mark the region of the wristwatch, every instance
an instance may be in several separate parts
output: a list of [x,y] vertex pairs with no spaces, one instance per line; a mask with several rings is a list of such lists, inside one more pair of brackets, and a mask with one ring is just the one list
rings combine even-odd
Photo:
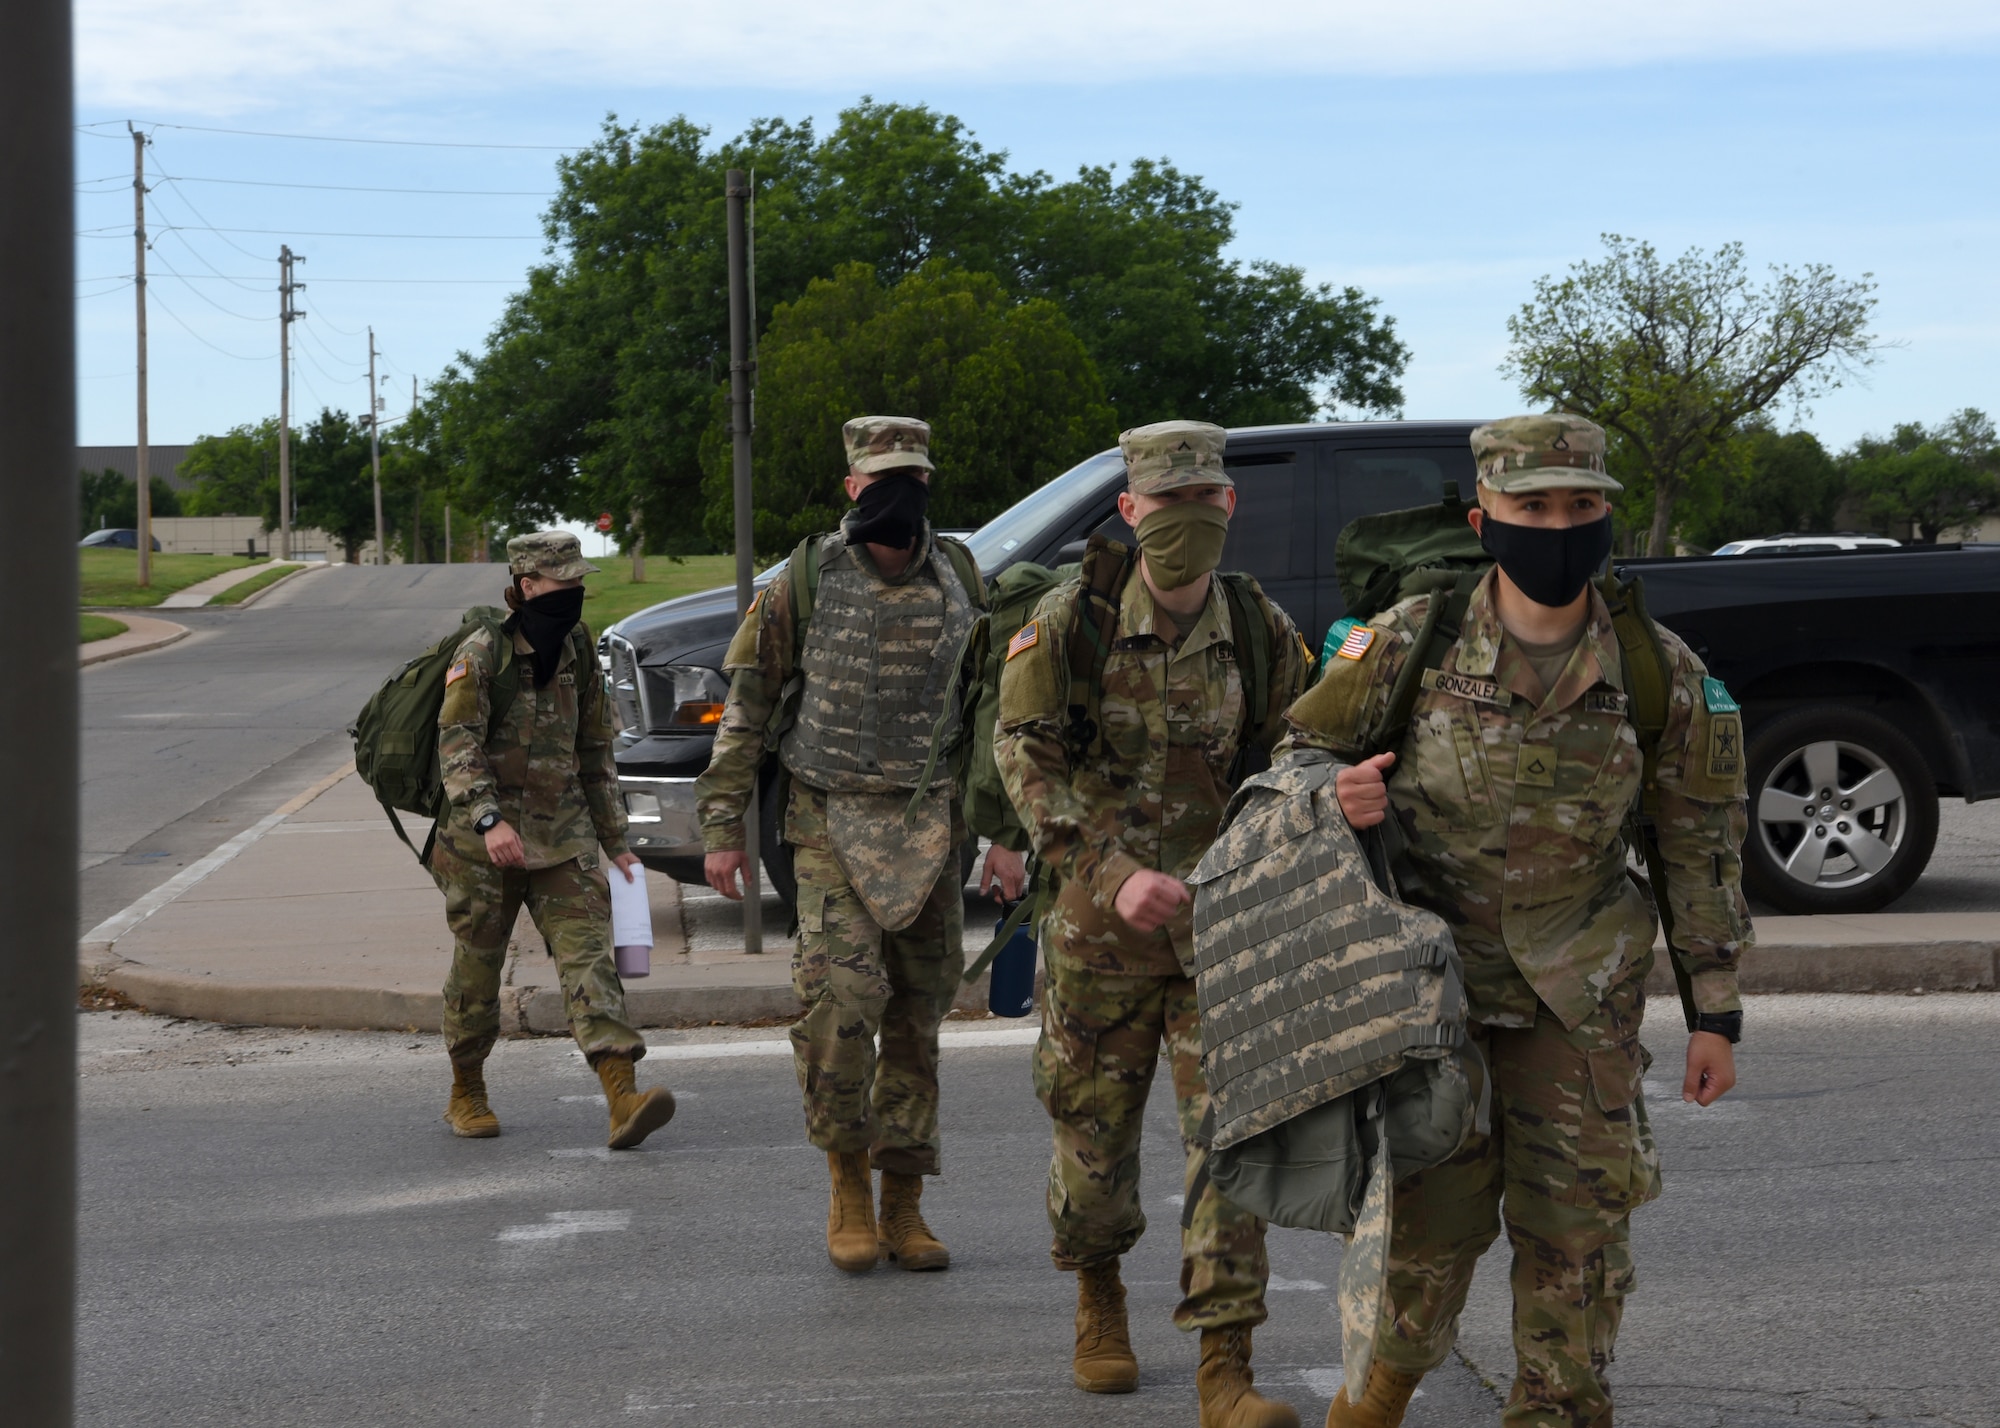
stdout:
[[483,836],[499,824],[501,820],[499,813],[490,811],[473,823],[473,831]]
[[1722,1013],[1697,1013],[1693,1030],[1722,1036],[1733,1045],[1741,1041],[1742,1030],[1742,1011]]

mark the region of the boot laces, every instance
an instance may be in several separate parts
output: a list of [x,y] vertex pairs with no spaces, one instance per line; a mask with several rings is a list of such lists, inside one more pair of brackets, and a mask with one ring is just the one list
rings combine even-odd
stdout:
[[1101,1339],[1112,1331],[1124,1309],[1125,1296],[1122,1284],[1114,1275],[1085,1273],[1082,1277],[1084,1285],[1083,1305],[1086,1323],[1086,1334],[1093,1340]]

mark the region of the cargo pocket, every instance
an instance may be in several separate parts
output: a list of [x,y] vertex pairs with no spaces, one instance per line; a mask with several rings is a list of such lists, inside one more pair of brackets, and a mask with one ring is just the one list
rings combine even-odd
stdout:
[[826,889],[802,881],[797,887],[796,906],[799,928],[792,969],[795,995],[809,1007],[827,993],[829,968],[824,933]]
[[1052,980],[1045,986],[1042,1009],[1042,1024],[1033,1059],[1033,1076],[1036,1095],[1053,1121],[1087,1130],[1095,1128],[1097,1117],[1095,1086],[1096,1037],[1093,1029],[1080,1025],[1068,1012]]
[[1642,1063],[1638,1040],[1626,1041],[1587,1052],[1591,1090],[1583,1103],[1578,1152],[1578,1171],[1574,1204],[1620,1214],[1656,1194],[1657,1152],[1653,1152],[1651,1166],[1641,1146],[1641,1130],[1646,1129],[1645,1141],[1651,1145],[1641,1098]]
[[1621,1322],[1624,1300],[1636,1287],[1636,1277],[1629,1242],[1621,1238],[1607,1242],[1599,1253],[1597,1282],[1593,1287],[1592,1303],[1587,1315],[1589,1344],[1592,1365],[1600,1375],[1615,1360],[1615,1342]]

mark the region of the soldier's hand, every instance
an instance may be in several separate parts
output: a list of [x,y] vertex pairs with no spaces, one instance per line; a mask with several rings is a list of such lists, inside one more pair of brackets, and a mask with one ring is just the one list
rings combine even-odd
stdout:
[[995,885],[998,890],[996,900],[1012,901],[1021,898],[1026,885],[1025,864],[1021,855],[996,843],[989,846],[977,884],[980,893],[985,896],[995,896]]
[[1390,752],[1377,755],[1358,764],[1340,769],[1336,775],[1336,795],[1343,814],[1352,827],[1359,830],[1381,823],[1387,815],[1389,803],[1385,780],[1387,771],[1395,762],[1396,754]]
[[1182,905],[1192,901],[1192,896],[1185,884],[1178,879],[1154,870],[1141,870],[1130,875],[1119,888],[1114,900],[1115,910],[1124,921],[1138,932],[1149,933],[1165,925]]
[[743,850],[707,853],[704,862],[704,875],[709,885],[728,899],[740,901],[745,896],[741,885],[747,873],[747,855]]
[[640,865],[640,861],[635,854],[627,852],[619,855],[613,859],[613,865],[622,872],[626,881],[630,884],[634,879],[634,874],[632,870]]
[[490,829],[483,837],[490,861],[496,866],[506,868],[525,868],[525,850],[519,835],[511,825],[503,820]]
[[1733,1046],[1726,1037],[1712,1032],[1698,1031],[1690,1034],[1686,1057],[1686,1073],[1683,1086],[1683,1100],[1705,1106],[1711,1105],[1734,1086],[1736,1081],[1733,1059]]

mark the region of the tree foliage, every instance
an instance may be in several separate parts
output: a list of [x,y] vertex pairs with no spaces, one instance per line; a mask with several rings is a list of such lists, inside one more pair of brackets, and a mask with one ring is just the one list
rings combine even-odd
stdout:
[[[1098,371],[1118,426],[1183,415],[1228,423],[1307,419],[1320,412],[1397,410],[1407,352],[1375,302],[1356,289],[1308,284],[1298,269],[1229,258],[1234,206],[1166,162],[1137,162],[1121,177],[1090,167],[1069,182],[1008,172],[1005,153],[984,149],[956,117],[863,99],[823,138],[809,125],[766,119],[720,145],[685,117],[644,130],[608,119],[598,143],[558,162],[559,191],[544,219],[549,247],[477,355],[462,353],[433,390],[440,413],[429,448],[454,471],[465,503],[518,523],[612,512],[623,533],[636,514],[647,531],[682,530],[701,503],[702,445],[728,374],[724,178],[730,167],[755,173],[756,330],[847,264],[863,264],[886,290],[935,263],[991,276],[1011,303],[1055,302]],[[767,365],[759,407],[784,400]]]
[[[962,272],[936,260],[887,287],[867,263],[844,264],[831,279],[813,281],[798,301],[778,307],[762,347],[753,486],[758,495],[755,548],[776,554],[811,532],[831,529],[847,504],[840,482],[847,470],[840,428],[849,417],[864,412],[924,413],[932,429],[932,522],[940,527],[977,526],[1115,438],[1118,427],[1093,364],[1058,308],[1046,299],[1013,302],[992,274]],[[725,432],[726,397],[718,393],[706,448],[707,532],[718,546],[733,539],[731,448]]]
[[1812,433],[1802,430],[1781,434],[1767,424],[1752,424],[1726,444],[1730,459],[1720,467],[1697,471],[1690,479],[1677,524],[1677,535],[1701,550],[1711,550],[1730,540],[1833,530],[1848,484],[1841,466]]
[[262,516],[266,531],[278,525],[278,425],[274,416],[254,424],[242,424],[220,435],[203,435],[192,444],[177,470],[193,483],[186,506],[190,516]]
[[1677,504],[1696,472],[1743,470],[1744,453],[1731,450],[1749,421],[1784,398],[1797,406],[1839,385],[1846,374],[1874,360],[1868,324],[1873,304],[1871,275],[1846,281],[1825,266],[1773,267],[1765,284],[1754,287],[1739,243],[1726,244],[1711,255],[1694,248],[1668,263],[1648,244],[1606,234],[1604,259],[1576,263],[1565,276],[1538,279],[1532,300],[1508,321],[1510,347],[1502,369],[1528,398],[1589,417],[1609,432],[1629,507],[1651,502],[1646,551],[1668,553]]
[[[135,481],[110,467],[95,473],[80,471],[80,537],[105,528],[121,529],[137,527],[137,490]],[[180,495],[159,476],[150,477],[151,514],[155,517],[172,517],[181,514]]]
[[1900,423],[1888,438],[1862,438],[1847,459],[1847,476],[1853,492],[1870,516],[1900,534],[1909,530],[1923,543],[1934,543],[1949,535],[1974,533],[1984,517],[2000,510],[2000,438],[1991,419],[1982,411],[1966,407],[1930,429],[1919,423]]

